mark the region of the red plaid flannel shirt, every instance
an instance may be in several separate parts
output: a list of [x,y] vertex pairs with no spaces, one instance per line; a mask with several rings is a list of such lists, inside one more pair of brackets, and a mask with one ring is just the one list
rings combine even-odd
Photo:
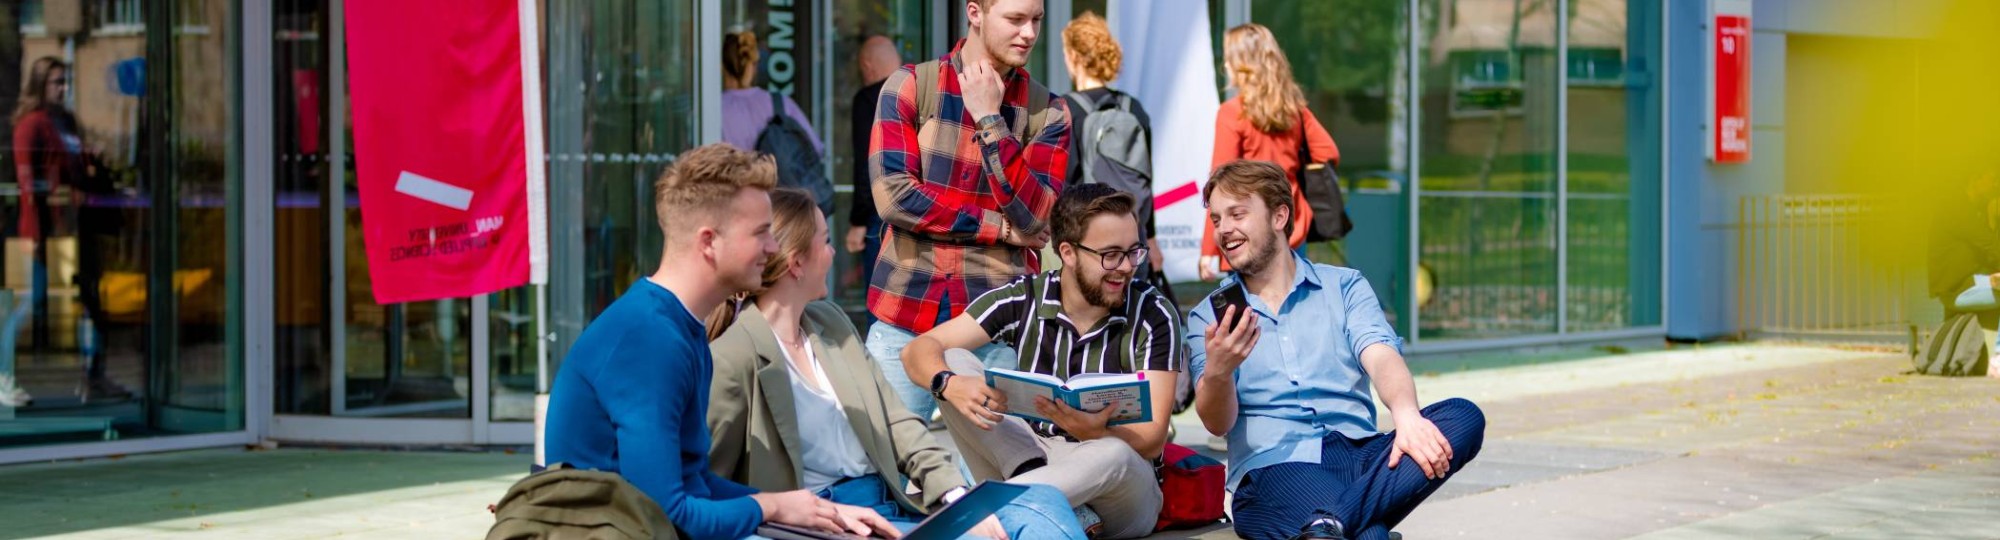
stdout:
[[1029,133],[1029,75],[1019,68],[1010,73],[1001,106],[1002,123],[981,129],[965,108],[957,77],[960,67],[957,47],[941,64],[938,78],[937,117],[919,125],[915,65],[906,65],[885,81],[870,139],[870,167],[875,203],[887,227],[867,298],[870,311],[881,320],[919,334],[960,313],[972,299],[1019,276],[1039,272],[1038,252],[1003,243],[1003,221],[1026,234],[1044,231],[1049,212],[1064,183],[1070,127],[1062,99],[1050,96],[1048,123],[1039,133]]

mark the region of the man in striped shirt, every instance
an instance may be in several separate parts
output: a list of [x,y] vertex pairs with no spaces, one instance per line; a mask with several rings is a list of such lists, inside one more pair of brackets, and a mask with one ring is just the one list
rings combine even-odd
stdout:
[[[1132,277],[1147,251],[1138,228],[1133,197],[1103,184],[1073,185],[1058,198],[1051,216],[1062,269],[1021,277],[974,299],[964,313],[919,336],[904,351],[901,359],[912,382],[928,383],[942,407],[944,419],[969,468],[977,478],[1046,484],[1062,490],[1073,505],[1086,506],[1102,518],[1101,538],[1133,538],[1152,534],[1163,498],[1151,465],[1166,445],[1176,379],[1187,357],[1178,338],[1181,322],[1178,310],[1161,292]],[[1141,373],[1150,386],[1152,421],[1107,427],[1114,406],[1097,412],[1076,410],[1063,403],[1038,398],[1037,403],[1012,403],[985,383],[985,366],[968,351],[992,343],[1010,345],[1019,352],[1017,369],[1065,379],[1084,373]],[[1032,412],[1053,422],[1032,424],[1005,414],[1010,408]]]

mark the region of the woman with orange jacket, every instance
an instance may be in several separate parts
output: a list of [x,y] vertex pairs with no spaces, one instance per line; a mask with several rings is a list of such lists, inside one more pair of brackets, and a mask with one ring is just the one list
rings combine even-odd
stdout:
[[[1237,95],[1223,103],[1217,112],[1212,167],[1243,159],[1273,162],[1292,174],[1292,225],[1288,227],[1289,243],[1295,250],[1304,244],[1312,215],[1297,182],[1300,169],[1299,150],[1302,138],[1306,143],[1312,163],[1336,163],[1340,154],[1336,144],[1309,109],[1301,89],[1293,78],[1290,64],[1268,28],[1255,24],[1245,24],[1227,30],[1224,41],[1224,65],[1230,86],[1238,90]],[[1202,280],[1215,280],[1230,267],[1220,256],[1221,251],[1215,240],[1213,224],[1205,221],[1199,269]]]

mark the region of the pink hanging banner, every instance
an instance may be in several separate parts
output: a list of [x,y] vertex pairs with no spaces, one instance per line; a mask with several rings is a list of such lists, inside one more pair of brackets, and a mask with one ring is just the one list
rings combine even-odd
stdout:
[[546,182],[541,170],[540,110],[523,104],[540,102],[532,16],[517,0],[468,0],[448,2],[403,2],[362,0],[345,2],[349,82],[363,233],[375,300],[383,304],[480,295],[545,280],[546,239],[541,210]]

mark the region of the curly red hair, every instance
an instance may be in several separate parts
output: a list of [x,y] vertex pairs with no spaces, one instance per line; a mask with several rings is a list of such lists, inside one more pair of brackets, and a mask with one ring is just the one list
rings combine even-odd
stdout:
[[1106,20],[1093,12],[1087,11],[1071,21],[1062,32],[1064,49],[1077,60],[1079,70],[1090,77],[1102,81],[1114,80],[1120,71],[1122,59],[1122,49],[1110,32]]

